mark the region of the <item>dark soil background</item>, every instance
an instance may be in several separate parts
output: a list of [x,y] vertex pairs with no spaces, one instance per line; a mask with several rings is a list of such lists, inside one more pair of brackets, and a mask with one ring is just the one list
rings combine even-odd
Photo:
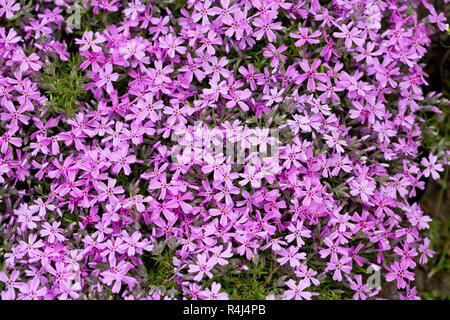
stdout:
[[[424,299],[450,299],[450,239],[449,235],[450,215],[450,175],[447,175],[444,186],[433,181],[427,187],[424,195],[420,202],[424,213],[432,217],[433,223],[431,228],[435,228],[435,239],[433,239],[436,253],[435,257],[426,265],[419,265],[417,268],[416,279],[416,283],[418,291]],[[441,204],[439,208],[437,206],[441,197]]]
[[[445,173],[441,173],[441,180],[435,181],[430,179],[426,185],[425,192],[418,203],[420,203],[425,215],[429,215],[434,220],[431,224],[430,237],[433,249],[437,253],[427,265],[418,265],[416,275],[415,285],[420,296],[424,299],[450,299],[450,238],[449,234],[450,224],[450,179],[449,168],[447,167]],[[450,37],[448,32],[441,32],[436,34],[432,38],[432,43],[424,60],[425,66],[424,70],[428,75],[429,91],[442,92],[445,97],[450,100]],[[443,11],[447,19],[447,23],[450,23],[450,3],[444,4],[443,0],[429,1],[434,4],[438,13]],[[448,113],[446,116],[446,123],[443,123],[441,130],[443,136],[449,141],[450,132],[446,131],[450,124],[450,118]]]
[[[433,300],[450,300],[450,175],[448,166],[444,166],[446,170],[441,173],[441,179],[437,181],[427,177],[424,191],[418,190],[417,196],[411,201],[419,203],[424,213],[433,219],[428,230],[428,237],[431,241],[430,248],[436,252],[435,256],[424,265],[418,264],[415,270],[415,280],[411,286],[417,288],[417,293],[422,299]],[[434,34],[428,51],[423,60],[424,66],[424,71],[428,76],[427,80],[429,85],[423,87],[425,95],[431,92],[442,93],[446,99],[450,100],[450,33],[445,31]],[[396,281],[388,282],[383,281],[380,297],[386,299],[399,299]],[[450,23],[450,3],[445,4],[443,0],[430,0],[438,13],[443,12],[447,18],[447,23]],[[450,142],[450,116],[447,107],[445,120],[440,129],[440,135]],[[418,11],[418,15],[424,17],[428,14],[428,10],[421,6]]]

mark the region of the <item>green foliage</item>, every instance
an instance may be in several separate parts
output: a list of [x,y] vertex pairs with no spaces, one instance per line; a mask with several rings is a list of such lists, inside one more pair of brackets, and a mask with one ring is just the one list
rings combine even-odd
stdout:
[[440,294],[435,290],[433,290],[429,292],[424,292],[422,296],[424,300],[450,300],[450,295],[446,294]]
[[257,263],[252,262],[252,263],[247,264],[249,270],[240,269],[236,269],[236,271],[232,273],[227,273],[219,274],[214,281],[219,281],[222,286],[222,290],[229,294],[230,299],[237,300],[263,300],[270,294],[277,292],[274,287],[274,283],[277,278],[274,278],[274,274],[280,268],[273,263],[272,263],[270,267],[261,262]]
[[144,253],[143,258],[144,265],[145,265],[148,277],[147,280],[147,284],[150,289],[160,290],[167,294],[170,290],[174,290],[176,286],[176,278],[174,272],[176,268],[172,262],[174,251],[167,243],[161,243],[161,245],[155,249],[152,253]]
[[431,277],[437,273],[444,270],[450,270],[450,261],[448,253],[450,249],[450,237],[449,233],[450,227],[450,222],[447,218],[438,216],[439,217],[434,217],[433,221],[430,224],[430,249],[436,251],[436,255],[435,259],[436,263],[432,266],[431,270],[428,275],[428,277]]
[[48,99],[47,105],[50,112],[55,113],[62,112],[66,114],[74,113],[88,100],[89,94],[85,89],[85,86],[88,81],[80,67],[80,59],[79,54],[74,54],[68,61],[56,63],[48,63],[44,66],[43,79],[40,85]]
[[[432,217],[433,219],[430,223],[429,235],[430,241],[430,249],[435,251],[436,253],[431,262],[431,268],[427,275],[429,279],[435,276],[439,273],[444,277],[450,271],[450,222],[448,215],[448,211],[446,214],[445,206],[448,201],[443,201],[448,187],[449,175],[449,168],[445,165],[445,171],[441,175],[441,179],[437,181],[439,188],[439,193],[435,213]],[[447,149],[450,142],[450,103],[440,107],[443,113],[442,115],[436,115],[430,119],[425,117],[426,122],[423,125],[425,128],[423,136],[423,144],[430,149],[441,147],[447,143]],[[435,289],[429,292],[424,292],[420,294],[423,299],[432,300],[440,299],[441,300],[450,300],[450,295],[441,293],[440,295]],[[443,88],[443,97],[450,101],[450,79],[441,79]],[[430,129],[427,128],[430,126],[437,131],[435,135],[429,135]]]

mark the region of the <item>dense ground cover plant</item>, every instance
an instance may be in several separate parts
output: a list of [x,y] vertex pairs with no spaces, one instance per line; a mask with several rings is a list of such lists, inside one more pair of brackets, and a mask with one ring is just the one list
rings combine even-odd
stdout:
[[[425,264],[434,255],[427,234],[431,218],[424,214],[417,202],[417,194],[425,188],[425,179],[438,179],[448,161],[448,143],[436,140],[437,131],[427,126],[427,118],[440,119],[448,110],[448,101],[435,92],[423,93],[428,81],[421,64],[433,33],[448,29],[445,16],[426,1],[322,1],[247,0],[235,1],[30,1],[0,0],[0,140],[1,258],[0,287],[2,299],[217,299],[238,298],[283,299],[377,298],[384,283],[394,282],[400,299],[418,299],[413,277],[417,264]],[[217,151],[226,144],[237,147],[234,154]],[[372,287],[369,276],[378,272],[381,282]],[[418,15],[419,8],[424,9],[426,16]]]

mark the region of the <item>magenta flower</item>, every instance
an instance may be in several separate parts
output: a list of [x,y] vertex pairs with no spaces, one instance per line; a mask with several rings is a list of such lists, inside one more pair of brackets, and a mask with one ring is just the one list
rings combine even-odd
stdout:
[[103,182],[99,182],[95,185],[94,186],[99,193],[98,198],[97,196],[97,201],[102,201],[108,198],[110,202],[115,203],[118,201],[117,197],[114,195],[124,193],[124,190],[122,186],[115,186],[117,181],[115,180],[117,179],[108,179],[107,185],[106,186]]
[[198,273],[192,278],[196,281],[200,281],[203,278],[205,274],[210,278],[212,278],[212,274],[210,271],[214,266],[217,262],[211,259],[207,259],[207,257],[205,254],[201,254],[197,256],[197,263],[195,264],[191,264],[190,263],[188,272],[191,273]]
[[407,283],[404,278],[405,278],[412,281],[414,280],[414,273],[411,272],[406,269],[408,269],[407,262],[403,261],[399,263],[398,261],[394,261],[390,268],[386,266],[385,267],[386,269],[390,271],[390,273],[386,274],[386,279],[389,283],[390,282],[394,280],[397,280],[397,287],[398,289],[402,289],[406,287]]
[[123,244],[120,245],[120,249],[126,251],[128,256],[133,256],[137,253],[138,254],[142,254],[143,250],[150,251],[153,249],[153,246],[149,244],[149,243],[148,239],[141,239],[142,235],[139,231],[135,231],[131,236],[124,230],[123,229],[122,234]]
[[260,28],[253,32],[256,39],[256,40],[260,40],[263,36],[266,36],[269,42],[273,42],[276,38],[276,34],[271,30],[279,30],[283,29],[282,24],[281,22],[273,22],[273,18],[271,15],[267,14],[259,17],[256,17],[253,21],[253,25],[258,28]]
[[59,227],[61,223],[56,221],[54,221],[51,226],[48,222],[44,222],[43,226],[42,224],[43,230],[40,231],[40,235],[43,237],[47,237],[47,242],[52,243],[56,241],[54,240],[63,241],[66,239],[61,233],[65,230],[58,228]]
[[367,298],[366,294],[370,291],[370,290],[367,284],[363,284],[362,281],[362,276],[360,275],[355,275],[355,281],[354,281],[349,277],[347,277],[347,281],[348,280],[350,284],[350,288],[356,292],[353,297],[354,300],[366,300]]
[[276,48],[272,43],[268,43],[267,47],[263,48],[263,56],[269,58],[271,58],[271,64],[270,66],[275,69],[277,69],[280,63],[285,63],[287,57],[281,53],[286,52],[287,48],[285,44],[281,44],[279,48]]
[[[97,31],[94,35],[94,31],[86,31],[81,39],[75,39],[75,43],[81,45],[80,50],[81,51],[87,51],[90,49],[94,52],[99,52],[103,49],[97,44],[100,44],[106,41],[105,37],[99,33]],[[95,39],[94,38],[95,35]]]
[[209,24],[210,23],[209,18],[208,16],[217,14],[215,10],[209,6],[213,3],[209,0],[205,0],[207,1],[199,3],[195,6],[195,12],[192,16],[193,23],[194,22],[198,22],[201,18],[202,22],[202,25],[205,26]]
[[307,88],[309,91],[314,92],[316,88],[314,80],[318,80],[324,82],[328,79],[327,78],[326,74],[322,73],[316,73],[316,71],[320,65],[321,63],[319,59],[314,59],[310,67],[308,60],[304,59],[299,64],[304,73],[297,76],[295,80],[298,85],[300,85],[304,80],[308,79]]
[[424,172],[423,170],[423,174],[425,177],[429,177],[431,173],[431,175],[434,180],[438,180],[440,176],[438,172],[440,172],[444,171],[444,169],[440,163],[436,164],[438,157],[430,153],[428,157],[428,159],[424,157],[424,159],[423,157],[421,163],[425,168]]
[[327,265],[325,272],[331,271],[334,270],[333,276],[333,280],[340,281],[338,282],[342,281],[342,273],[347,274],[349,274],[352,269],[351,262],[352,261],[351,257],[345,256],[344,256],[339,259],[335,256],[332,255],[330,261]]
[[253,188],[259,188],[261,185],[261,179],[263,178],[263,174],[260,172],[256,172],[256,167],[252,166],[247,166],[249,167],[245,167],[245,173],[239,175],[244,179],[239,182],[239,184],[243,186],[250,182]]
[[353,24],[353,22],[351,22],[347,25],[344,24],[339,26],[339,28],[341,32],[335,32],[334,31],[333,36],[337,38],[344,38],[345,40],[345,45],[346,49],[351,49],[354,42],[358,47],[362,47],[364,43],[363,39],[359,38],[358,35],[360,34],[360,30],[356,27],[354,27],[350,30]]
[[[412,284],[419,263],[427,263],[435,254],[425,233],[432,227],[431,218],[420,207],[415,198],[427,178],[440,179],[450,155],[444,143],[435,143],[428,157],[421,154],[429,137],[439,137],[438,126],[425,126],[430,118],[445,119],[445,97],[428,89],[430,80],[421,63],[438,31],[447,28],[444,14],[426,1],[421,2],[428,11],[418,15],[418,6],[400,0],[395,3],[337,0],[329,4],[318,1],[250,0],[127,1],[112,0],[92,1],[81,9],[71,1],[41,1],[25,8],[22,0],[0,0],[0,145],[1,233],[3,270],[0,274],[1,299],[178,299],[228,299],[233,289],[220,282],[233,272],[251,273],[254,266],[276,277],[277,289],[267,299],[310,299],[320,293],[307,291],[314,284],[325,298],[326,291],[338,288],[343,298],[373,299],[382,288],[370,289],[359,272],[366,265],[387,265],[387,281],[397,280],[397,288],[407,290],[399,299],[417,299],[417,290]],[[148,278],[149,259],[170,258],[172,274],[164,285],[167,291],[149,289],[154,272],[158,278],[164,270],[153,270]],[[78,26],[77,12],[83,16]]]
[[125,15],[126,16],[130,16],[131,20],[135,20],[140,12],[143,12],[145,9],[145,7],[140,0],[135,0],[130,3],[129,2],[129,7],[124,10],[123,12]]
[[[429,19],[430,23],[435,23],[441,31],[446,31],[448,28],[448,23],[446,26],[445,22],[447,21],[445,14],[444,16],[444,12],[440,12],[439,15],[437,13],[433,6],[430,6],[429,9],[431,9],[430,12]],[[0,14],[1,16],[1,12],[0,10]]]
[[300,39],[295,42],[295,47],[300,47],[304,45],[307,42],[311,44],[316,44],[320,42],[318,39],[313,39],[317,37],[322,33],[318,30],[314,31],[311,35],[308,35],[310,30],[309,28],[300,28],[299,31],[300,34],[292,33],[291,32],[289,36],[293,38],[298,39]]
[[348,143],[344,140],[340,140],[339,138],[340,138],[339,134],[335,131],[333,131],[332,134],[332,136],[325,134],[324,137],[326,141],[326,144],[331,148],[335,149],[339,154],[344,152],[343,146],[346,146],[347,144]]
[[304,291],[305,288],[309,287],[309,286],[305,280],[300,280],[297,284],[293,279],[289,279],[286,283],[290,290],[286,290],[284,293],[284,299],[291,300],[291,299],[298,300],[311,300],[313,293],[311,292]]
[[64,290],[68,288],[69,286],[70,281],[74,279],[75,275],[70,269],[64,262],[56,262],[55,268],[53,268],[50,264],[47,268],[49,273],[53,275],[54,276],[57,283],[59,283],[59,288],[60,290]]
[[408,284],[406,287],[406,293],[404,297],[401,293],[399,296],[400,300],[421,300],[421,297],[417,296],[417,291],[416,287],[410,288],[410,287]]
[[116,163],[112,169],[113,173],[117,174],[122,170],[123,170],[125,175],[129,175],[131,173],[131,169],[129,165],[136,162],[136,156],[132,155],[127,155],[128,153],[126,149],[120,149],[118,152],[112,153],[110,159],[114,162]]
[[39,56],[35,53],[31,53],[28,57],[24,52],[22,49],[15,51],[15,52],[12,59],[19,64],[19,68],[21,72],[25,72],[31,69],[35,71],[36,71],[40,70],[41,66],[40,60]]
[[418,249],[421,254],[419,261],[419,263],[424,264],[428,262],[428,258],[429,258],[433,257],[436,252],[432,250],[429,249],[430,242],[430,238],[426,238],[423,240],[423,244],[420,244]]
[[160,48],[168,49],[167,50],[168,55],[170,58],[174,58],[176,52],[183,54],[186,52],[186,47],[182,46],[180,46],[184,41],[184,40],[178,37],[173,37],[173,34],[169,34],[167,35],[161,39],[160,44]]
[[3,105],[3,107],[9,112],[4,112],[0,114],[1,120],[3,121],[7,121],[11,120],[10,123],[12,127],[16,127],[19,123],[19,122],[25,125],[28,125],[30,117],[23,114],[28,109],[26,105],[21,105],[17,110],[14,105],[11,101],[2,101]]
[[103,284],[104,283],[109,286],[114,282],[114,284],[111,290],[114,293],[119,293],[121,288],[122,282],[126,283],[131,289],[137,282],[136,278],[126,275],[128,271],[133,268],[133,265],[125,261],[122,261],[117,264],[115,258],[110,258],[109,261],[110,269],[106,271],[101,272]]
[[21,272],[17,270],[13,270],[9,278],[4,272],[0,272],[0,281],[2,281],[5,285],[5,291],[2,292],[1,295],[2,300],[13,300],[16,298],[16,294],[15,289],[20,289],[20,287],[25,283],[15,280],[19,279],[20,273]]
[[18,296],[19,299],[24,300],[39,300],[43,299],[47,291],[47,287],[40,287],[40,281],[39,277],[34,277],[33,279],[25,283],[19,287],[20,292]]
[[10,19],[14,16],[16,12],[20,10],[20,4],[15,2],[14,0],[0,0],[0,17],[4,15],[2,14],[5,14],[6,19]]
[[221,288],[221,284],[219,283],[213,282],[211,285],[211,289],[207,288],[199,293],[202,297],[203,295],[203,299],[210,300],[228,300],[228,293],[224,292],[219,292]]
[[114,90],[112,83],[113,82],[117,81],[119,74],[114,72],[113,73],[112,65],[108,63],[106,63],[104,67],[104,70],[102,69],[99,70],[99,79],[96,83],[97,88],[102,88],[105,84],[106,86],[106,90],[109,94],[110,93]]
[[303,226],[303,221],[297,221],[297,223],[296,224],[292,223],[288,226],[288,229],[291,233],[286,236],[285,238],[289,244],[291,241],[296,240],[298,248],[304,245],[305,243],[302,237],[309,238],[311,237],[311,231],[304,227]]
[[221,74],[226,79],[230,75],[230,71],[224,68],[229,62],[227,58],[223,56],[220,60],[216,59],[218,58],[214,56],[209,60],[210,64],[208,64],[204,67],[205,73],[206,74],[208,75],[212,73],[212,81],[214,82],[218,82]]
[[300,260],[306,259],[306,253],[302,252],[298,253],[299,247],[293,246],[291,246],[287,249],[282,248],[279,253],[282,257],[282,258],[277,259],[278,263],[279,261],[281,265],[283,265],[289,261],[290,267],[294,268],[299,265],[300,265]]
[[374,191],[376,187],[376,183],[370,180],[369,180],[362,176],[359,177],[349,182],[350,188],[351,186],[350,194],[354,196],[360,195],[359,196],[361,197],[362,201],[367,202],[369,201],[369,197],[374,194]]

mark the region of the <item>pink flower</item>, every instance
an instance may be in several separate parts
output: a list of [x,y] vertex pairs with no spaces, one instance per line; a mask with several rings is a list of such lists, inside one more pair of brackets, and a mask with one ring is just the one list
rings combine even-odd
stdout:
[[57,227],[59,227],[61,223],[56,221],[54,221],[51,226],[48,222],[44,222],[42,226],[43,229],[39,232],[42,237],[48,237],[47,240],[49,243],[53,243],[56,240],[60,241],[64,241],[66,238],[61,234],[64,230],[60,228]]
[[[444,12],[440,12],[438,16],[437,12],[433,6],[429,6],[430,12],[431,13],[428,17],[430,23],[435,23],[441,31],[446,31],[446,30],[448,27],[449,26],[444,23],[447,21],[445,14],[444,16]],[[0,10],[0,14],[1,16],[1,12]]]
[[303,220],[301,221],[297,221],[297,223],[296,224],[292,223],[288,226],[288,229],[291,233],[286,236],[285,238],[287,241],[289,243],[296,239],[297,242],[297,246],[300,247],[304,245],[305,243],[302,238],[302,237],[309,238],[311,237],[311,231],[307,229],[307,228],[303,226]]
[[354,300],[366,300],[367,296],[366,295],[370,290],[367,284],[363,284],[362,281],[362,276],[360,275],[355,275],[355,280],[357,281],[353,281],[350,277],[347,277],[347,281],[348,280],[350,284],[350,288],[356,292],[353,297]]
[[167,50],[168,55],[170,58],[174,58],[176,52],[183,54],[186,52],[186,47],[182,46],[179,46],[185,41],[181,38],[177,37],[173,37],[173,35],[172,34],[168,34],[168,35],[161,38],[160,43],[160,48],[168,49]]
[[353,22],[351,22],[347,25],[344,24],[339,26],[339,28],[341,32],[335,32],[334,31],[333,36],[337,38],[344,38],[345,40],[345,46],[348,50],[352,48],[352,44],[354,43],[359,47],[361,47],[364,43],[363,39],[356,37],[360,34],[360,30],[356,27],[353,27],[350,31],[350,29],[353,24]]
[[200,281],[203,278],[205,274],[210,278],[212,278],[212,274],[210,271],[214,266],[216,263],[216,261],[211,259],[207,259],[207,258],[206,254],[201,254],[197,256],[197,263],[195,264],[189,264],[189,268],[188,272],[191,273],[198,273],[192,278],[196,281]]
[[276,34],[271,30],[279,30],[283,29],[282,24],[281,22],[272,22],[273,20],[272,16],[268,14],[258,17],[256,17],[253,21],[253,25],[257,27],[258,28],[260,28],[253,32],[256,39],[256,40],[260,40],[264,35],[268,38],[269,42],[274,42],[272,41],[276,40]]
[[312,39],[317,37],[321,34],[320,30],[318,30],[314,31],[311,35],[308,35],[308,34],[310,30],[309,28],[300,28],[299,30],[300,34],[292,33],[291,32],[289,36],[293,38],[300,39],[295,42],[295,46],[297,47],[301,47],[302,46],[307,42],[312,44],[316,44],[320,42],[318,39]]
[[408,284],[406,287],[406,293],[404,297],[401,293],[399,296],[400,300],[421,300],[421,297],[417,296],[417,291],[416,287],[410,288],[410,287]]
[[223,57],[218,60],[216,56],[214,56],[209,60],[210,64],[208,64],[204,67],[205,73],[206,74],[208,75],[212,73],[212,81],[214,82],[218,82],[219,80],[220,75],[222,75],[226,80],[230,74],[230,71],[225,68],[224,68],[229,62],[227,58]]
[[208,288],[200,292],[200,293],[203,298],[203,299],[210,300],[229,300],[228,293],[224,292],[219,292],[221,288],[221,284],[219,283],[213,282],[211,285],[211,289]]
[[433,257],[436,252],[432,250],[429,249],[430,242],[430,238],[426,238],[423,240],[423,244],[421,244],[420,243],[418,251],[422,253],[419,260],[419,263],[424,264],[425,264],[428,262],[428,258],[429,258]]
[[108,63],[104,65],[104,70],[102,69],[99,70],[99,79],[96,83],[97,88],[102,88],[106,83],[106,90],[109,94],[110,93],[114,90],[112,83],[113,82],[117,81],[119,74],[114,72],[113,73],[112,65]]
[[20,64],[20,68],[19,66],[21,72],[25,72],[31,68],[32,70],[37,71],[41,68],[40,58],[39,57],[36,53],[31,53],[28,57],[21,48],[20,50],[15,51],[12,60]]
[[205,2],[201,2],[196,5],[194,13],[192,16],[192,20],[195,22],[200,21],[198,20],[202,19],[202,25],[205,26],[209,24],[210,23],[209,18],[208,16],[217,14],[216,11],[211,8],[210,7],[212,3],[210,0],[206,0]]
[[[94,31],[85,31],[83,35],[82,39],[75,39],[75,43],[81,45],[80,50],[81,51],[87,51],[90,49],[94,52],[99,52],[103,49],[97,45],[106,41],[105,37],[100,34],[100,33],[96,32],[94,36]],[[94,38],[95,35],[95,40]]]
[[244,179],[239,182],[241,186],[245,185],[249,182],[250,182],[253,188],[259,188],[261,185],[261,179],[263,178],[263,174],[260,172],[256,172],[256,167],[252,166],[246,166],[245,169],[245,173],[239,175]]
[[20,10],[20,4],[15,2],[14,0],[0,0],[0,18],[4,13],[6,17],[6,19],[10,19],[14,16],[16,12]]
[[102,182],[98,182],[95,187],[98,190],[99,194],[97,198],[97,201],[102,201],[108,198],[112,203],[116,203],[118,200],[116,196],[114,195],[124,193],[124,190],[122,186],[115,186],[117,181],[115,180],[117,179],[108,179],[107,185],[106,185]]
[[20,271],[16,270],[13,270],[9,278],[4,272],[0,272],[0,281],[1,281],[6,284],[5,285],[5,291],[2,292],[1,295],[2,300],[13,300],[16,298],[15,289],[19,289],[24,283],[20,282],[16,282],[20,275]]
[[111,153],[111,157],[110,158],[115,164],[112,169],[112,173],[118,174],[122,169],[125,175],[129,175],[131,172],[130,164],[135,163],[136,161],[136,156],[134,155],[127,155],[128,153],[127,148],[122,148],[124,149],[121,149],[117,152]]
[[19,287],[20,292],[18,296],[19,299],[24,300],[41,300],[45,295],[47,291],[47,288],[43,286],[44,287],[39,288],[40,286],[40,281],[39,277],[34,277],[33,279],[25,283]]
[[320,59],[314,59],[310,67],[308,60],[304,59],[299,64],[301,68],[305,73],[298,75],[295,80],[296,84],[300,85],[304,80],[308,79],[307,88],[309,91],[314,92],[316,88],[315,85],[315,81],[313,80],[318,80],[324,82],[328,79],[327,75],[323,73],[316,73],[317,68],[319,67],[321,63]]
[[311,300],[313,293],[304,291],[305,288],[309,287],[308,283],[304,280],[300,280],[297,284],[293,279],[289,279],[286,283],[286,285],[291,289],[284,292],[284,299],[291,300],[291,299],[298,300]]
[[335,132],[337,131],[332,131],[332,136],[325,134],[324,137],[326,141],[326,143],[330,148],[334,148],[339,154],[344,152],[344,150],[342,146],[346,146],[347,144],[348,143],[344,140],[339,140],[339,133]]
[[334,270],[333,276],[333,280],[340,281],[338,282],[342,281],[342,272],[345,274],[349,274],[352,269],[351,262],[352,264],[352,258],[347,256],[343,256],[339,260],[337,256],[333,255],[332,254],[330,261],[327,265],[325,272],[329,271]]
[[426,168],[423,172],[424,177],[429,177],[431,173],[431,175],[434,180],[438,180],[440,176],[438,172],[440,172],[444,171],[444,169],[440,163],[436,164],[438,157],[430,153],[428,157],[428,159],[424,157],[423,159],[422,157],[421,164]]
[[294,268],[300,264],[299,260],[307,259],[306,258],[306,253],[302,252],[298,254],[299,247],[293,246],[291,246],[287,249],[282,248],[279,253],[282,257],[282,258],[277,259],[278,263],[279,261],[281,265],[283,265],[289,261],[290,267]]
[[126,276],[129,270],[133,268],[133,265],[125,261],[121,261],[117,265],[115,257],[109,259],[110,270],[104,271],[100,273],[103,277],[102,282],[109,286],[114,282],[114,284],[111,290],[114,293],[119,293],[121,288],[122,282],[126,283],[130,288],[134,286],[137,282],[135,278],[130,276]]
[[386,266],[384,267],[388,270],[392,272],[386,274],[386,279],[389,283],[390,282],[394,280],[397,280],[397,287],[398,289],[402,289],[406,287],[407,283],[404,278],[409,279],[407,280],[413,281],[414,279],[414,273],[407,270],[408,266],[406,261],[403,261],[399,263],[398,261],[394,261],[390,268]]
[[376,183],[374,181],[366,179],[365,177],[361,176],[349,182],[350,188],[351,186],[350,194],[354,196],[359,195],[364,203],[369,201],[369,196],[373,195],[376,187]]

